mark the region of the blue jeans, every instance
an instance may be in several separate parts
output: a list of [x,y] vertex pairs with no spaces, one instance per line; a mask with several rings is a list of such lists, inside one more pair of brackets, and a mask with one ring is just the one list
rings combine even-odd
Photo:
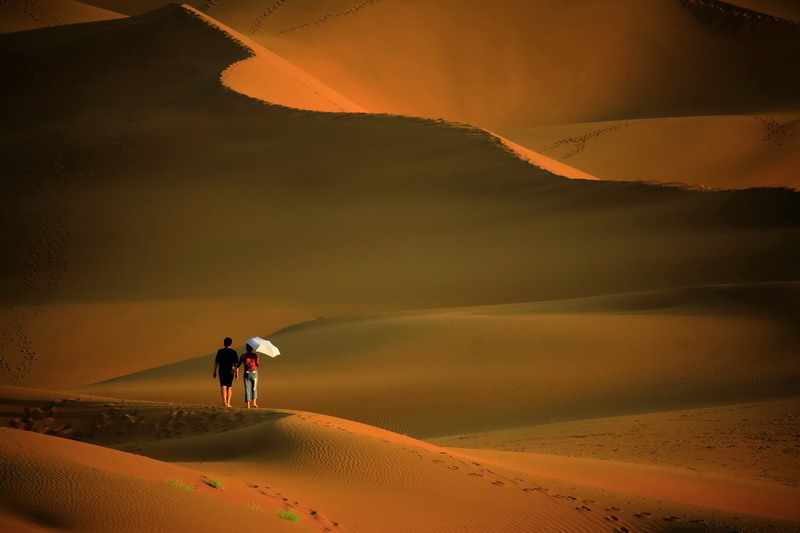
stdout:
[[257,399],[257,391],[258,371],[245,371],[244,375],[244,379],[245,401],[249,402]]

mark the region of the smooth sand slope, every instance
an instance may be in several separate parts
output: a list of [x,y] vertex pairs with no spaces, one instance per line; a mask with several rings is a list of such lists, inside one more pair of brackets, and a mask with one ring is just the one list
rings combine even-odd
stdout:
[[115,19],[124,17],[124,15],[84,3],[72,0],[5,0],[0,5],[0,33],[7,33],[39,28],[94,21]]
[[441,446],[488,450],[534,453],[555,460],[562,456],[681,469],[700,474],[714,474],[776,483],[797,488],[800,469],[797,435],[799,425],[797,396],[764,402],[571,421],[441,437],[427,440]]
[[[588,1],[572,4],[543,1],[508,1],[492,4],[446,0],[427,1],[329,0],[321,2],[230,0],[202,0],[191,4],[265,46],[296,67],[318,78],[367,110],[455,120],[498,131],[532,151],[552,150],[551,157],[606,179],[676,182],[724,188],[764,186],[798,187],[797,167],[800,151],[797,145],[798,79],[794,65],[800,61],[800,29],[797,3],[786,0],[746,0],[729,3],[716,0]],[[136,15],[160,6],[163,2],[135,0],[98,0],[93,4]],[[259,90],[246,93],[261,98]],[[264,79],[253,73],[251,81]],[[249,62],[254,72],[262,69]]]
[[800,114],[794,112],[777,114],[726,116],[701,116],[600,122],[520,129],[500,132],[505,137],[563,163],[571,165],[600,178],[632,181],[677,182],[721,188],[743,188],[751,186],[763,186],[800,188]]
[[[530,108],[530,69],[519,67],[517,48],[482,55],[458,33],[477,24],[491,35],[538,6],[537,24],[592,35],[586,19],[615,14],[611,53],[630,48],[631,85],[617,83],[623,71],[604,64],[611,76],[596,78],[597,57],[586,59],[588,100],[579,98],[570,76],[541,66],[547,50],[536,45],[536,80],[545,73],[558,83],[570,120],[623,116],[784,112],[793,105],[795,80],[775,46],[792,55],[794,25],[713,2],[585,3],[583,11],[541,11],[543,4],[510,2],[492,12],[469,9],[452,22],[452,2],[319,2],[312,7],[292,0],[264,4],[207,2],[205,13],[231,8],[226,26],[189,7],[173,5],[137,17],[0,35],[5,127],[0,158],[8,179],[1,195],[0,382],[40,387],[82,387],[104,395],[161,400],[161,404],[4,387],[0,391],[2,498],[0,526],[24,531],[234,529],[337,531],[798,531],[797,399],[776,399],[797,393],[800,195],[788,190],[703,191],[562,177],[591,177],[489,134],[490,119],[515,128],[520,102],[526,102],[524,121],[558,109],[545,90]],[[437,71],[455,52],[522,76],[507,83],[466,83],[462,68],[447,79],[476,89],[465,97],[429,90],[431,109],[440,97],[460,113],[484,117],[477,127],[360,112],[377,111],[356,98],[369,92],[373,104],[416,95],[402,76]],[[283,410],[220,410],[209,354],[227,334],[240,341],[254,334],[270,335],[285,354],[264,364],[260,403]],[[701,50],[679,68],[682,76],[719,66],[700,91],[693,78],[638,79],[659,67],[641,62],[653,47],[633,47],[632,20],[665,23],[671,37],[661,59],[675,61],[673,46]],[[351,68],[332,56],[363,61],[411,19],[441,32],[401,33],[408,55],[378,67]],[[293,39],[305,33],[319,39],[274,49],[260,29],[292,21]],[[235,19],[241,7],[258,10],[259,26],[245,29]],[[574,52],[576,43],[557,33],[535,37]],[[304,517],[298,526],[273,516],[285,504]],[[317,54],[308,43],[330,49],[324,68],[301,59]],[[397,78],[360,79],[368,71],[401,73]],[[190,494],[166,483],[179,478],[197,490]],[[369,88],[343,91],[331,78]],[[512,24],[502,35],[535,35]],[[203,483],[216,476],[224,481],[222,491]],[[411,437],[438,437],[444,448]]]
[[[322,2],[231,0],[203,0],[190,4],[256,40],[371,111],[443,118],[478,125],[494,130],[611,119],[731,113],[797,108],[799,76],[793,67],[800,49],[797,24],[714,0],[658,0],[647,2],[632,0],[594,0],[577,3],[519,0],[487,4],[478,0],[413,0],[401,2],[373,0],[327,0]],[[156,6],[140,0],[96,0],[91,3],[133,15]],[[759,2],[749,2],[757,10]]]
[[[279,504],[289,506],[304,518],[296,530],[343,531],[613,531],[726,531],[735,525],[741,531],[796,531],[795,524],[775,516],[796,520],[797,489],[772,483],[717,478],[694,481],[711,492],[720,483],[734,484],[739,491],[760,491],[760,508],[749,502],[748,515],[704,509],[641,494],[653,469],[626,464],[628,474],[642,477],[626,487],[625,493],[603,490],[562,479],[557,471],[543,475],[547,462],[526,462],[529,457],[479,458],[470,450],[447,449],[357,423],[307,412],[223,410],[195,405],[134,402],[8,387],[2,389],[3,424],[18,428],[3,430],[4,474],[15,482],[3,484],[4,498],[12,504],[5,512],[6,519],[60,526],[68,524],[89,529],[118,524],[124,532],[137,527],[168,527],[179,519],[193,525],[210,510],[233,516],[230,523],[237,529],[241,520],[269,531],[283,531],[271,513]],[[34,509],[21,486],[33,486],[45,494],[54,492],[51,487],[68,478],[86,488],[73,496],[75,504],[70,508],[57,498],[41,498]],[[85,504],[92,496],[110,501],[94,524],[87,524]],[[147,456],[162,462],[67,440],[56,434]],[[190,494],[164,483],[177,477],[197,490]],[[662,492],[688,482],[660,475]],[[139,498],[113,498],[117,490],[135,491]],[[130,511],[148,505],[151,512],[135,518]],[[219,478],[224,488],[214,490],[203,482]],[[595,477],[614,479],[614,473],[597,468]],[[178,513],[161,513],[175,505],[181,506]]]
[[[270,336],[286,355],[263,363],[261,389],[267,405],[296,408],[347,418],[423,438],[568,420],[750,401],[796,393],[800,379],[798,284],[766,284],[760,285],[708,287],[527,304],[465,308],[319,320],[286,329]],[[84,390],[116,397],[217,403],[217,391],[211,378],[212,356],[206,356],[95,385]]]
[[231,64],[251,56],[252,50],[189,9],[171,6],[141,17],[3,35],[0,44],[11,53],[2,67],[18,80],[5,97],[17,104],[9,110],[3,155],[8,174],[19,177],[3,194],[3,221],[8,230],[2,272],[4,381],[21,381],[35,368],[40,386],[82,385],[210,352],[225,335],[247,338],[255,328],[264,333],[317,316],[531,301],[693,285],[798,279],[799,194],[777,189],[711,193],[643,185],[563,179],[526,163],[483,130],[401,117],[308,112],[266,105],[225,88],[218,79]]

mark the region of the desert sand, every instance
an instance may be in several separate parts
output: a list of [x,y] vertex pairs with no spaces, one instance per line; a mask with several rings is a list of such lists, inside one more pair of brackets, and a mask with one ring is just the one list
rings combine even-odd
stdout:
[[[47,494],[49,484],[66,478],[87,491],[77,491],[75,508],[69,514],[58,508],[59,497],[45,498],[38,506],[52,509],[48,525],[57,520],[90,530],[115,519],[114,526],[130,532],[163,523],[160,514],[177,503],[182,512],[175,517],[206,528],[214,522],[198,522],[212,507],[200,512],[196,505],[213,506],[238,515],[236,519],[281,531],[266,511],[288,504],[306,519],[300,522],[314,531],[364,530],[393,531],[601,531],[726,531],[730,529],[796,531],[798,487],[729,476],[697,475],[696,471],[597,460],[588,468],[584,459],[441,447],[351,421],[300,411],[276,410],[229,410],[201,405],[143,402],[7,387],[2,390],[3,424],[30,432],[4,429],[4,474],[27,475],[25,486]],[[12,503],[5,520],[43,521],[30,506],[30,497],[17,485],[4,485],[4,499]],[[112,500],[94,522],[82,522],[90,512],[81,509],[99,484],[110,494],[97,497]],[[707,507],[685,505],[687,487],[702,492]],[[133,489],[145,502],[113,497],[117,491]],[[167,483],[178,478],[197,492],[188,494]],[[798,415],[796,401],[778,406],[783,414]],[[132,517],[137,505],[150,505],[150,517]],[[205,481],[220,480],[223,488],[214,490]],[[624,493],[603,485],[618,485]],[[65,441],[64,435],[84,442]],[[49,470],[47,478],[35,473]]]
[[[51,1],[4,3],[0,39],[4,124],[0,162],[3,171],[0,342],[0,526],[11,531],[237,531],[492,532],[613,531],[800,532],[800,193],[798,189],[798,22],[792,2],[691,0],[479,3],[444,0],[206,1],[188,6],[136,0]],[[219,387],[211,374],[214,351],[230,335],[237,350],[254,334],[270,338],[283,355],[261,361],[260,410],[243,410],[241,381],[235,382],[234,409],[219,408]],[[275,516],[283,508],[297,512],[299,523]]]
[[112,19],[123,18],[124,15],[105,9],[99,8],[85,3],[72,0],[8,0],[0,4],[0,33],[8,33],[53,26]]
[[800,177],[792,169],[800,168],[800,117],[797,112],[757,115],[671,117],[548,126],[498,132],[509,139],[563,163],[571,165],[599,178],[631,181],[680,182],[715,188],[775,187],[800,188]]

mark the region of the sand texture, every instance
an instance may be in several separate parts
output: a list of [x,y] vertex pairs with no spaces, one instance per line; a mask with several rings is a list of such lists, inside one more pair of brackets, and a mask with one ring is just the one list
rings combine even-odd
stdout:
[[678,117],[614,121],[531,128],[500,132],[507,138],[555,160],[578,168],[599,178],[631,181],[676,182],[716,188],[774,187],[800,188],[800,130],[800,113],[785,113],[756,115]]
[[[800,26],[796,4],[780,0],[614,0],[481,2],[477,0],[206,0],[183,5],[154,0],[10,0],[0,3],[0,173],[0,530],[17,532],[298,531],[387,533],[674,532],[799,532],[800,524],[800,72]],[[233,408],[222,408],[212,358],[226,335],[238,351],[254,335],[271,339],[283,354],[261,360],[258,409],[243,409],[242,380],[234,382]],[[276,516],[281,509],[297,513],[299,523]]]
[[[734,526],[748,530],[795,531],[797,489],[778,484],[726,478],[702,478],[698,487],[711,490],[723,483],[733,484],[739,492],[757,491],[761,498],[748,500],[733,512],[696,507],[661,499],[671,491],[685,488],[687,471],[658,475],[658,495],[647,494],[647,482],[629,483],[626,493],[597,489],[597,478],[653,477],[653,468],[628,463],[626,472],[607,462],[588,470],[579,458],[549,471],[547,462],[514,455],[439,447],[411,438],[345,420],[299,411],[233,411],[198,405],[124,401],[97,397],[6,387],[2,389],[3,423],[31,432],[3,429],[4,473],[15,482],[4,484],[4,498],[12,503],[7,520],[26,520],[40,525],[71,524],[86,530],[109,525],[132,531],[181,520],[193,525],[214,508],[237,516],[225,527],[238,526],[237,520],[283,532],[268,511],[285,504],[303,516],[304,531],[554,531],[725,531]],[[40,500],[36,510],[24,507],[29,500],[19,486],[46,492],[64,476],[85,490],[76,491],[73,506],[66,509],[57,497]],[[107,506],[92,525],[79,521],[89,513],[80,508],[100,486],[115,505]],[[135,491],[143,501],[112,497],[122,486]],[[165,481],[179,478],[196,489],[192,494],[168,485]],[[136,518],[130,515],[137,505],[148,505],[153,512]],[[575,470],[594,478],[583,485],[572,478]],[[224,488],[214,490],[203,481],[221,479]],[[182,508],[178,514],[161,513],[175,504]],[[101,447],[59,438],[54,435],[105,445]],[[45,478],[35,475],[47,468],[51,474]]]
[[[768,186],[798,187],[796,122],[800,79],[792,66],[800,62],[800,8],[792,0],[743,0],[735,3],[716,0],[591,0],[576,4],[538,0],[508,0],[490,5],[476,0],[413,0],[401,2],[374,0],[328,0],[311,4],[297,1],[203,0],[190,4],[253,40],[327,86],[322,95],[336,91],[366,111],[428,117],[478,125],[496,132],[516,131],[515,142],[537,152],[557,142],[556,158],[591,175],[599,173],[606,179],[666,181],[725,188]],[[139,0],[95,0],[93,4],[128,14],[139,14],[164,4]],[[592,149],[568,162],[572,150],[580,148],[588,134]],[[413,38],[407,38],[407,28],[415,28]],[[264,79],[251,70],[250,80]]]
[[84,3],[72,0],[5,0],[0,5],[0,33],[8,33],[40,28],[112,19],[123,18],[124,15]]

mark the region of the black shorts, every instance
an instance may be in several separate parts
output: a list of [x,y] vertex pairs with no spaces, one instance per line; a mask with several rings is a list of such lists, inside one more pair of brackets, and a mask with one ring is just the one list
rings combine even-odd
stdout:
[[219,378],[219,382],[221,387],[232,387],[234,377],[233,373],[220,372],[218,376]]

